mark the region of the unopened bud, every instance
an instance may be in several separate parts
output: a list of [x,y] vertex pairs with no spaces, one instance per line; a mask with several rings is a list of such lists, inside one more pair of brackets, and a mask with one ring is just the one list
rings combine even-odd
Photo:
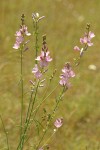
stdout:
[[90,23],[87,23],[86,29],[89,29],[90,27]]

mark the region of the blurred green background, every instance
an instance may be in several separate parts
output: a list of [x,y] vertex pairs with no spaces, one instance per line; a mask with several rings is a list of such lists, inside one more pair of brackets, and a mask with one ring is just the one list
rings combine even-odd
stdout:
[[[73,86],[66,93],[64,98],[57,112],[56,117],[64,117],[64,122],[63,127],[59,129],[52,141],[50,143],[50,150],[86,150],[87,145],[89,150],[95,150],[100,144],[100,52],[99,48],[100,34],[100,0],[58,0],[0,0],[0,114],[2,115],[6,128],[9,133],[9,142],[11,146],[11,149],[15,149],[18,141],[18,127],[20,111],[20,85],[18,85],[20,78],[20,60],[19,53],[12,48],[15,41],[14,33],[19,29],[20,21],[20,17],[23,12],[26,15],[25,22],[28,27],[29,32],[33,32],[32,18],[31,16],[33,12],[38,12],[40,16],[44,15],[45,19],[40,22],[39,32],[39,45],[41,50],[42,33],[47,35],[47,41],[49,49],[54,60],[51,64],[53,67],[50,66],[50,74],[54,68],[57,68],[57,77],[55,77],[50,90],[55,86],[59,79],[60,71],[66,61],[72,61],[76,54],[73,50],[74,46],[79,44],[79,38],[84,34],[86,25],[89,22],[91,25],[91,30],[95,33],[96,37],[93,39],[94,45],[93,47],[89,48],[82,59],[80,66],[74,69],[76,73],[76,78],[72,82]],[[24,55],[24,74],[25,76],[24,81],[25,87],[25,91],[29,90],[29,80],[33,78],[31,71],[34,66],[34,41],[35,43],[34,36],[31,36],[31,41],[29,45],[30,49]],[[0,150],[4,150],[6,146],[5,137],[2,127],[0,122]],[[50,97],[50,101],[46,103],[46,109],[49,110],[54,103],[54,99],[57,94],[60,90],[59,87],[54,94]],[[91,70],[87,67],[92,64],[96,66],[96,70]],[[24,105],[27,106],[28,100],[28,95],[26,97]],[[29,146],[24,149],[30,150],[33,148]],[[31,141],[31,146],[34,142],[34,137]],[[42,89],[39,94],[42,95]]]

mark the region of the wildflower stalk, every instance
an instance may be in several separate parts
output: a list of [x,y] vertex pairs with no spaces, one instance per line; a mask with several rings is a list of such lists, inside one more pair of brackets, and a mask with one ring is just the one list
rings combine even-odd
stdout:
[[[38,51],[38,22],[36,22],[35,27],[35,35],[36,39],[35,40],[35,47],[36,53],[36,57],[37,59]],[[37,65],[37,61],[36,59],[36,63]]]
[[[39,86],[39,81],[36,88],[36,90],[35,95],[33,100],[32,102],[33,92],[32,90],[29,104],[26,116],[25,122],[25,126],[22,136],[20,140],[20,142],[17,148],[17,149],[21,148],[21,150],[23,149],[24,142],[25,138],[25,135],[27,131],[30,121],[32,114],[33,108],[35,103],[37,92],[37,90]],[[36,58],[37,58],[38,52],[38,27],[39,29],[38,24],[38,19],[37,21],[38,17],[37,15],[37,17],[33,22],[34,27],[35,31],[35,58]],[[37,60],[35,59],[35,65],[36,63],[37,65]]]
[[[38,47],[39,49],[38,42],[38,33],[39,35],[38,31],[39,27],[38,25],[38,21],[34,21],[36,22],[33,22],[35,31],[35,58],[37,58],[38,54]],[[37,64],[37,60],[35,60],[35,64]]]
[[11,149],[9,147],[8,136],[7,131],[6,131],[4,123],[1,115],[0,116],[0,117],[2,124],[4,132],[6,137],[7,149],[7,150]]
[[55,113],[61,100],[63,95],[65,91],[65,87],[63,87],[63,89],[61,93],[60,93],[58,98],[57,99],[56,105],[55,106],[49,118],[48,117],[48,121],[46,127],[46,128],[42,136],[36,149],[37,150],[38,150],[38,149],[46,134],[48,130],[51,119],[52,121],[53,116]]
[[[58,85],[44,98],[44,96],[43,96],[43,99],[41,100],[40,104],[32,111],[32,116],[34,112],[36,112],[34,116],[34,119],[33,119],[35,121],[35,118],[38,111],[43,102],[46,100],[56,89],[58,87]],[[27,118],[26,121],[27,121],[28,118],[28,115],[27,115]],[[28,107],[30,109],[30,108]],[[29,138],[27,140],[29,139]],[[46,94],[46,93],[45,93]],[[28,113],[27,113],[28,114]],[[26,122],[27,123],[27,122]],[[25,142],[26,142],[26,141]]]
[[96,37],[95,36],[94,33],[90,31],[90,24],[87,24],[86,28],[86,32],[84,37],[82,38],[80,38],[80,43],[85,45],[84,46],[84,47],[81,48],[81,49],[77,46],[74,47],[75,52],[76,51],[80,51],[80,56],[79,57],[74,59],[76,67],[77,66],[80,64],[81,58],[82,58],[85,51],[87,51],[88,47],[93,46],[93,43],[91,42],[92,38]]
[[[38,33],[39,26],[38,26],[40,19],[41,21],[44,17],[45,16],[41,16],[40,18],[39,13],[32,13],[33,24],[35,31],[35,58],[37,58],[38,52],[38,47],[39,49],[38,42],[38,37],[39,31]],[[36,65],[37,64],[37,60],[35,60]]]
[[[20,148],[20,150],[23,150],[24,143],[27,130],[29,126],[30,120],[32,115],[33,109],[36,99],[38,89],[39,85],[39,80],[36,87],[36,89],[33,101],[32,100],[33,96],[33,92],[32,91],[31,96],[28,109],[27,113],[26,118],[24,129],[20,142],[17,148],[17,150]],[[32,102],[31,103],[31,101],[32,101]],[[29,113],[29,111],[30,111],[30,112]]]
[[[20,138],[21,140],[23,126],[23,100],[24,96],[23,83],[23,44],[20,49],[20,56],[21,70],[20,71],[21,77],[20,81],[21,79],[21,116],[20,129]],[[23,13],[21,17],[22,25],[23,27],[24,24],[24,17],[25,17]]]
[[24,93],[23,88],[23,53],[21,48],[20,52],[21,64],[21,123],[20,127],[21,125],[20,132],[20,139],[22,135],[23,119],[23,94],[24,96],[23,91]]
[[25,17],[23,13],[21,17],[21,22],[20,29],[18,31],[17,30],[15,35],[16,37],[16,41],[13,47],[15,49],[19,49],[20,53],[20,76],[21,90],[21,108],[20,123],[20,140],[21,142],[23,131],[23,113],[24,105],[23,107],[24,93],[23,76],[23,51],[27,50],[29,48],[27,47],[26,46],[28,42],[27,40],[25,43],[25,36],[29,36],[32,35],[28,32],[27,27],[24,22],[24,19]]

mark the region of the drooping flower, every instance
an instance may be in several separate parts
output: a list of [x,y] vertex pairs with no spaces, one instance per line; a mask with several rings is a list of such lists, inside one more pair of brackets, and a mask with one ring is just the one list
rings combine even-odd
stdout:
[[35,66],[32,71],[33,75],[34,73],[35,78],[40,79],[42,76],[42,74],[39,69],[37,64],[35,64]]
[[68,87],[70,87],[69,79],[76,76],[75,75],[75,74],[70,65],[70,63],[66,63],[63,69],[62,70],[62,74],[60,75],[60,79],[61,79],[59,83],[60,83],[60,85]]
[[23,25],[22,24],[20,28],[18,32],[17,30],[15,35],[16,37],[16,41],[13,47],[15,49],[19,49],[20,48],[20,44],[22,44],[24,40],[24,36],[28,36],[32,35],[28,32],[27,27],[28,26]]
[[49,53],[51,52],[47,51],[46,52],[42,50],[41,53],[42,54],[35,59],[40,62],[40,66],[41,68],[46,67],[48,66],[49,62],[53,61],[52,60],[52,59],[49,55]]
[[54,124],[56,128],[60,128],[63,124],[63,119],[61,118],[60,118],[56,119],[56,121],[54,123]]

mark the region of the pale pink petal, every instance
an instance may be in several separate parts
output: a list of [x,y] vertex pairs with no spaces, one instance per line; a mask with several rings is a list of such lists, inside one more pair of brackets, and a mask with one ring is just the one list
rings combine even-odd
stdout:
[[60,118],[56,119],[56,121],[54,123],[54,124],[56,128],[60,128],[63,124],[63,119],[61,118]]
[[38,67],[36,63],[35,66],[32,71],[32,73],[36,73],[38,71]]
[[39,70],[37,64],[35,64],[35,66],[32,71],[32,72],[37,79],[38,77],[38,79],[42,77],[42,74]]
[[80,48],[77,46],[75,46],[74,49],[76,51],[80,51]]
[[49,62],[53,61],[51,60],[53,59],[49,56],[49,52],[47,51],[48,52],[44,52],[42,49],[41,53],[42,54],[35,59],[40,62],[40,65],[42,68],[48,66]]
[[46,59],[47,62],[51,62],[52,60],[53,59],[49,57],[51,56],[47,56]]
[[93,43],[89,42],[86,44],[89,46],[93,46]]
[[72,71],[70,71],[70,75],[71,77],[75,77],[75,73]]
[[46,53],[46,56],[48,56],[50,52],[48,50]]
[[89,36],[91,39],[96,36],[95,35],[94,33],[90,31],[89,34]]
[[13,47],[15,49],[19,49],[20,46],[19,43],[15,43]]
[[18,36],[17,38],[16,36],[16,42],[21,43],[25,40],[24,39],[22,36]]
[[21,32],[19,31],[17,31],[15,35],[16,36],[21,36]]
[[82,38],[80,38],[80,43],[83,44],[84,44],[84,39]]

